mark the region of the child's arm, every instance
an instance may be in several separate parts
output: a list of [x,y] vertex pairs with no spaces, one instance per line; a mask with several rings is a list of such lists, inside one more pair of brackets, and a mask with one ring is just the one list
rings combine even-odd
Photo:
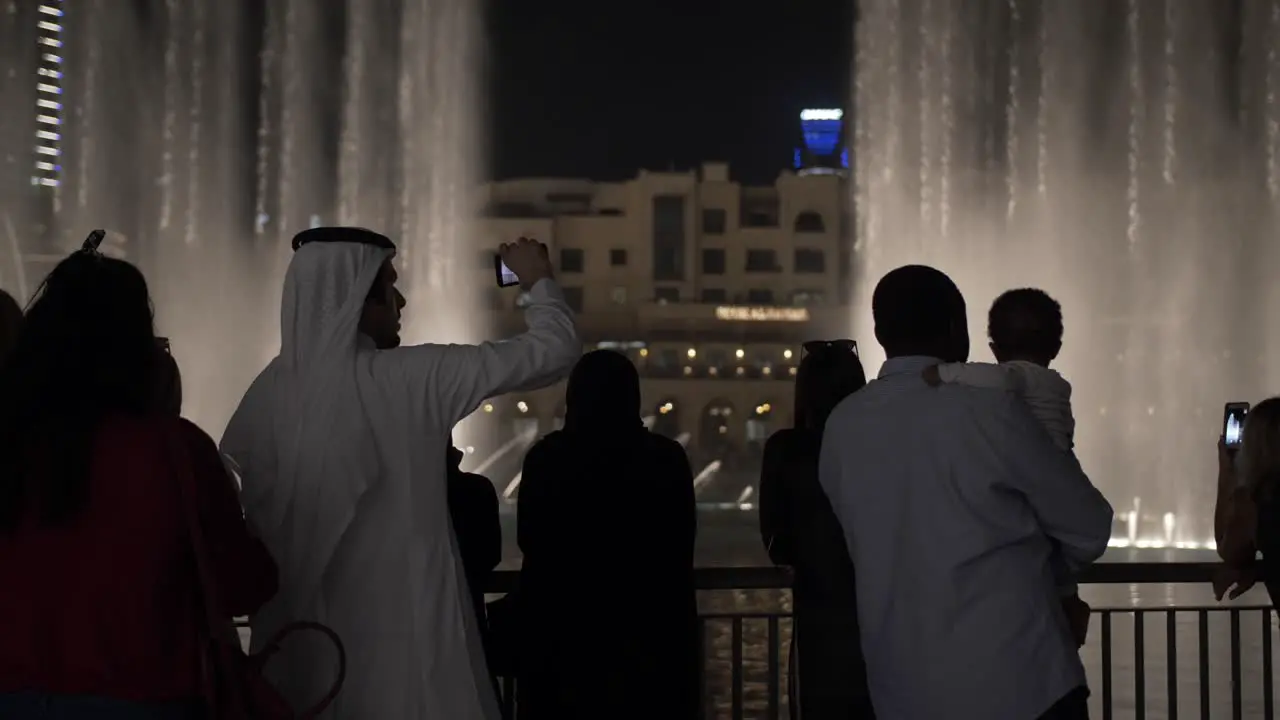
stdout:
[[986,363],[950,363],[933,366],[925,370],[924,379],[932,385],[945,383],[987,388],[1010,390],[1015,389],[1008,369],[998,364]]

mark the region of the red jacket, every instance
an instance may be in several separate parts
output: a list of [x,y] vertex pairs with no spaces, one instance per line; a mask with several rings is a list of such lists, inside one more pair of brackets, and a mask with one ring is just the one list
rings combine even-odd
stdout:
[[248,534],[235,490],[211,438],[186,420],[118,417],[107,422],[96,437],[87,509],[64,525],[43,528],[28,516],[11,535],[0,534],[0,693],[23,690],[103,696],[136,701],[154,701],[197,698],[201,693],[197,632],[203,617],[192,550],[176,477],[166,458],[165,436],[185,438],[193,467],[185,481],[193,483],[213,573],[222,592],[221,607],[237,616],[254,612],[277,591],[277,570],[264,545]]

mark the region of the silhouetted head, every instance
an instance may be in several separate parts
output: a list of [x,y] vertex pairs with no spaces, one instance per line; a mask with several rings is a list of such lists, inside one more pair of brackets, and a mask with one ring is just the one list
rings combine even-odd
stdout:
[[1280,483],[1280,397],[1274,397],[1263,401],[1250,409],[1245,421],[1237,462],[1237,466],[1246,485],[1265,498],[1274,498]]
[[583,355],[571,372],[566,391],[565,429],[572,432],[593,432],[632,429],[640,425],[640,413],[641,401],[639,375],[634,365],[625,355],[609,350],[596,350]]
[[873,294],[872,306],[876,337],[889,358],[905,356],[934,356],[946,362],[962,362],[968,359],[969,347],[965,302],[959,290],[947,275],[931,267],[912,265],[898,268],[885,275],[878,283]]
[[14,298],[7,292],[0,291],[0,359],[6,358],[16,342],[23,320],[23,313],[21,308]]
[[59,263],[44,281],[26,315],[22,331],[0,375],[0,530],[11,527],[27,500],[27,469],[38,463],[40,484],[31,486],[46,522],[62,521],[80,509],[84,503],[95,432],[104,418],[116,414],[146,415],[155,412],[157,347],[148,288],[142,275],[132,264],[81,250]]
[[157,338],[157,363],[155,388],[156,396],[154,400],[157,408],[164,414],[176,417],[181,416],[183,399],[182,383],[180,370],[175,358],[172,356],[168,338]]
[[[398,274],[391,259],[387,258],[382,264],[367,294],[359,321],[358,332],[372,339],[378,349],[388,349],[397,347],[401,344],[400,331],[401,310],[406,306],[406,300],[397,287]],[[384,235],[364,228],[344,227],[319,227],[298,233],[293,240],[293,250],[314,243],[349,243],[366,245],[394,252],[396,248],[393,242]]]
[[794,393],[795,418],[796,426],[820,432],[831,413],[843,399],[864,387],[867,381],[853,341],[837,342],[825,342],[805,343],[806,352],[797,371]]
[[1061,306],[1046,293],[1038,289],[1025,288],[1007,291],[998,297],[989,311],[988,330],[991,350],[998,362],[1017,360],[1032,362],[1047,367],[1057,356],[1061,349],[1064,329]]

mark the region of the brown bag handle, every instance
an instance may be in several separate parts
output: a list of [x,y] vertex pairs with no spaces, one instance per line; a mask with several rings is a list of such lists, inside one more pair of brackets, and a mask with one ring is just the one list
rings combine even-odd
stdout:
[[[210,567],[197,505],[194,494],[195,480],[191,459],[184,440],[178,431],[170,430],[166,434],[170,465],[178,477],[178,486],[199,580],[201,598],[205,611],[205,630],[211,638],[218,638],[220,629],[229,625],[229,618],[221,613],[218,602],[217,586]],[[307,710],[297,715],[298,720],[311,720],[323,712],[339,694],[346,676],[346,653],[340,638],[333,630],[319,623],[307,621],[297,621],[286,624],[273,635],[260,652],[250,656],[253,666],[260,671],[271,657],[279,651],[281,642],[294,631],[309,630],[322,633],[332,641],[338,652],[339,666],[336,680],[323,698]],[[245,698],[235,697],[235,701],[243,708]],[[234,675],[234,668],[221,668],[228,673]],[[222,653],[215,653],[218,662],[222,660]]]

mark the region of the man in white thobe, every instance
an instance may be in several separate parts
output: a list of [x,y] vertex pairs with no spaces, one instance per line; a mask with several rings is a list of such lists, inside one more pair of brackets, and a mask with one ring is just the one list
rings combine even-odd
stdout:
[[842,525],[856,572],[859,622],[870,690],[877,717],[897,720],[980,719],[993,720],[1086,720],[1088,692],[1084,670],[1057,589],[1056,567],[1073,574],[1103,554],[1110,536],[1113,512],[1070,453],[1059,450],[1023,402],[1005,391],[951,384],[930,388],[921,371],[940,362],[964,362],[969,350],[963,297],[948,277],[933,268],[910,265],[887,274],[872,297],[876,336],[888,356],[877,379],[839,404],[826,425],[820,460],[820,481]]
[[[448,514],[446,450],[451,429],[488,397],[549,384],[563,378],[582,352],[572,315],[553,279],[545,247],[527,239],[500,249],[530,295],[525,312],[529,330],[513,339],[476,345],[423,345],[399,348],[399,315],[405,301],[395,287],[394,244],[375,232],[347,228],[320,228],[299,234],[286,276],[281,316],[281,350],[251,386],[225,431],[221,448],[239,470],[247,520],[268,546],[281,571],[280,594],[251,619],[254,651],[288,621],[311,620],[326,624],[340,635],[347,653],[346,684],[326,717],[365,720],[496,720],[500,715]],[[299,711],[316,702],[333,682],[336,656],[322,637],[297,633],[267,665],[267,676]]]

